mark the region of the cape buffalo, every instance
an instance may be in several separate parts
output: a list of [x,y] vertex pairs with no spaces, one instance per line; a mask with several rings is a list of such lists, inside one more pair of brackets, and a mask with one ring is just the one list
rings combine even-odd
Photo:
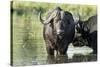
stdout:
[[88,44],[87,46],[91,47],[93,49],[93,53],[97,54],[97,15],[91,17],[87,20],[85,21],[81,21],[79,18],[79,20],[76,28],[79,34],[80,32],[82,37],[84,40],[87,40]]
[[65,55],[68,48],[69,42],[70,44],[73,40],[73,39],[75,32],[75,25],[72,14],[70,12],[64,11],[59,7],[56,7],[56,8],[49,12],[48,13],[45,20],[44,21],[41,17],[41,12],[39,16],[41,22],[44,26],[43,31],[43,35],[46,45],[46,47],[48,55],[54,55],[54,51],[56,50],[57,54],[64,55]]

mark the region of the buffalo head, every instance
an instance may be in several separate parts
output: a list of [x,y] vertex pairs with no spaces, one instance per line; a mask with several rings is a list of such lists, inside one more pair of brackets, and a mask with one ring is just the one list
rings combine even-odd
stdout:
[[64,11],[59,7],[55,8],[53,11],[49,12],[49,13],[44,21],[41,17],[41,12],[39,15],[40,20],[43,25],[50,25],[52,27],[53,31],[58,37],[62,37],[64,34],[68,34],[68,32],[69,32],[71,28],[73,28],[75,24],[74,23],[73,17],[71,13],[66,11]]

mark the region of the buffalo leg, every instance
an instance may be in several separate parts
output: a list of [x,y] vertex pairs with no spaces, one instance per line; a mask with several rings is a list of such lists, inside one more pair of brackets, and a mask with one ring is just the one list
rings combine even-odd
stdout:
[[46,47],[48,55],[54,55],[54,49],[53,49],[49,46]]
[[59,51],[60,53],[60,55],[66,55],[66,52],[68,48],[68,46],[66,46]]
[[59,49],[60,55],[66,55],[66,51],[68,50],[68,42],[64,41],[62,41],[64,42],[60,44],[64,44],[60,46]]
[[48,55],[47,57],[47,61],[49,64],[53,64],[56,63],[54,55]]

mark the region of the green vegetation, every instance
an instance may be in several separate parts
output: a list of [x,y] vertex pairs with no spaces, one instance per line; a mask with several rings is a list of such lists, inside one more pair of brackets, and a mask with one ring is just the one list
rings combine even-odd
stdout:
[[35,57],[34,61],[35,60],[39,57],[37,56],[41,56],[41,60],[43,59],[42,55],[46,55],[46,51],[42,32],[43,26],[38,19],[38,15],[40,11],[44,14],[42,15],[46,15],[46,12],[58,6],[62,8],[64,10],[69,11],[74,15],[76,15],[78,12],[80,15],[82,20],[86,20],[87,19],[91,16],[97,14],[97,9],[96,11],[97,7],[96,6],[88,5],[77,5],[65,4],[49,3],[44,3],[40,2],[40,3],[28,1],[14,1],[12,5],[12,8],[11,8],[13,12],[12,11],[13,16],[12,14],[12,20],[14,20],[10,23],[13,23],[13,33],[12,31],[13,35],[13,61],[16,66],[16,64],[18,65],[22,65],[22,64],[24,65],[26,60],[26,62],[27,63],[28,63],[27,61],[32,61],[33,59],[31,58]]
[[32,12],[36,14],[37,15],[41,10],[44,14],[45,13],[49,10],[53,9],[58,6],[59,6],[64,10],[69,11],[73,14],[75,14],[79,13],[82,19],[84,20],[88,18],[93,15],[97,14],[97,7],[94,5],[80,5],[74,4],[76,5],[70,4],[66,4],[60,3],[62,4],[58,3],[44,3],[40,2],[36,3],[38,2],[34,2],[28,1],[30,2],[24,1],[17,1],[13,2],[14,6],[13,4],[13,9],[19,11],[19,13],[26,13],[24,12],[28,13]]

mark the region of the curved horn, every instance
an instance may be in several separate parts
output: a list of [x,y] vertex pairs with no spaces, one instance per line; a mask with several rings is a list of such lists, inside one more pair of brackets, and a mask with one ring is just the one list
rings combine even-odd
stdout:
[[39,12],[39,19],[42,24],[45,24],[43,23],[44,21],[41,17],[41,12]]
[[82,20],[81,19],[79,12],[78,14],[79,20],[78,21]]
[[50,23],[50,22],[53,18],[51,15],[48,19],[44,20],[41,18],[41,13],[40,11],[39,16],[40,22],[45,25]]
[[79,22],[80,20],[81,22],[80,15],[81,14],[77,13],[77,17],[74,17],[74,21],[76,26]]

